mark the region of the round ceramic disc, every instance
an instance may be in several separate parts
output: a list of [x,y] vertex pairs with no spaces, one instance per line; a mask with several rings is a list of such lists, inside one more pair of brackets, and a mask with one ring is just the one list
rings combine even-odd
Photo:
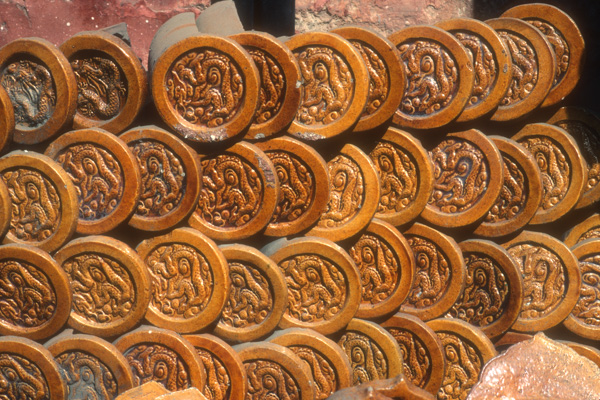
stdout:
[[128,146],[136,159],[141,175],[141,193],[133,215],[128,222],[129,226],[148,231],[157,231],[171,228],[189,216],[196,206],[200,193],[202,177],[199,158],[196,152],[177,137],[164,130],[154,126],[136,127],[124,133],[120,137]]
[[399,107],[394,116],[394,123],[403,127],[418,129],[423,129],[440,127],[456,119],[463,110],[471,96],[475,77],[472,61],[465,47],[451,34],[439,28],[431,26],[411,26],[390,34],[389,39],[400,51],[402,61],[405,65],[408,83]]
[[68,323],[70,327],[84,333],[104,337],[112,337],[125,333],[134,327],[143,319],[149,304],[151,293],[151,283],[147,268],[140,256],[131,248],[124,243],[107,236],[88,236],[73,240],[59,250],[54,257],[57,262],[67,274],[73,294],[73,302]]
[[378,207],[375,217],[396,226],[402,225],[412,221],[421,214],[430,198],[433,187],[433,164],[426,149],[421,145],[420,141],[407,132],[390,127],[369,154],[379,175],[381,190]]
[[303,140],[314,141],[336,136],[352,128],[360,118],[367,103],[369,87],[369,74],[359,51],[348,41],[333,33],[311,32],[295,35],[285,43],[297,59],[302,77],[301,92],[301,101],[295,119],[288,129],[288,133]]
[[555,55],[551,45],[541,31],[529,24],[516,18],[497,18],[485,22],[495,30],[505,43],[512,59],[512,78],[508,90],[491,119],[498,121],[504,121],[518,118],[534,110],[543,103],[551,88],[556,69]]
[[0,152],[12,141],[15,128],[15,117],[12,103],[10,97],[4,88],[0,83]]
[[512,329],[522,332],[536,332],[548,329],[561,323],[570,313],[578,302],[581,285],[581,274],[577,259],[569,249],[560,241],[546,234],[528,231],[523,231],[517,237],[503,245],[517,263],[523,278],[523,304],[519,318],[513,325]]
[[6,185],[2,179],[0,179],[0,240],[2,240],[4,236],[7,232],[10,226],[11,218],[11,208],[12,204],[11,197]]
[[9,191],[12,203],[12,212],[9,231],[4,238],[3,243],[21,243],[35,246],[50,252],[62,246],[73,234],[77,225],[78,217],[78,201],[76,189],[69,176],[60,165],[47,156],[31,152],[14,151],[0,159],[0,174]]
[[348,26],[334,29],[330,32],[339,35],[350,42],[360,53],[369,73],[369,92],[366,106],[357,124],[352,130],[356,132],[369,130],[377,127],[391,119],[399,105],[406,86],[404,67],[398,51],[390,41],[377,33],[366,28]]
[[575,246],[578,243],[588,239],[596,238],[600,238],[600,214],[593,214],[585,220],[572,228],[568,231],[564,240],[565,245],[571,248]]
[[579,80],[583,64],[585,45],[582,35],[574,21],[568,15],[558,8],[548,4],[535,3],[517,6],[505,11],[502,16],[522,19],[537,28],[542,32],[553,47],[557,67],[551,89],[541,106],[548,106],[558,103],[573,90]]
[[52,44],[45,39],[37,38],[21,38],[10,42],[0,49],[0,83],[6,91],[12,102],[16,126],[13,139],[17,144],[34,144],[42,142],[53,136],[68,125],[72,121],[75,111],[77,100],[77,83],[73,72],[66,57]]
[[475,129],[471,129],[466,131],[449,134],[429,153],[434,165],[433,179],[434,181],[432,194],[428,204],[422,213],[422,217],[431,224],[444,227],[458,227],[470,225],[484,218],[497,200],[503,185],[503,164],[501,155],[494,143],[481,132]]
[[416,267],[414,282],[410,292],[400,310],[405,313],[414,315],[425,321],[439,317],[447,313],[462,293],[466,275],[466,269],[461,251],[454,239],[434,229],[422,224],[416,223],[403,233],[410,245],[414,254]]
[[495,109],[504,97],[512,78],[512,61],[506,45],[496,32],[488,25],[478,20],[467,18],[457,18],[440,22],[435,25],[454,35],[469,52],[473,61],[473,66],[475,73],[475,80],[473,90],[465,108],[457,119],[458,122],[469,121],[483,116]]
[[151,84],[152,95],[158,112],[166,124],[185,139],[202,143],[222,142],[241,133],[250,125],[254,118],[258,105],[260,77],[258,71],[249,54],[236,41],[216,36],[199,34],[181,40],[167,48],[158,58],[152,71]]
[[113,34],[103,31],[94,31],[90,32],[81,32],[71,37],[61,44],[60,49],[69,61],[76,77],[78,90],[77,108],[73,123],[75,129],[97,127],[116,134],[127,128],[135,119],[145,104],[148,93],[147,74],[138,58],[129,45]]
[[228,297],[230,282],[227,260],[214,242],[196,230],[189,228],[179,228],[164,235],[145,240],[138,245],[136,250],[148,268],[152,284],[152,294],[145,318],[153,325],[183,333],[196,332],[212,323],[219,317]]
[[83,234],[102,234],[112,230],[131,216],[137,204],[141,190],[141,176],[137,161],[125,142],[107,131],[97,128],[90,128],[72,131],[62,135],[48,146],[45,152],[47,156],[58,162],[70,177],[78,193],[79,205],[77,232]]
[[241,45],[251,56],[259,71],[260,79],[259,105],[251,125],[244,137],[245,140],[262,139],[286,130],[295,117],[301,99],[300,94],[300,69],[292,52],[278,39],[267,33],[254,31],[236,34],[229,37]]
[[543,123],[536,123],[527,125],[511,138],[528,150],[535,158],[542,174],[543,194],[538,210],[529,223],[534,224],[541,224],[555,221],[575,207],[583,190],[586,179],[587,171],[584,159],[578,146],[573,137],[564,130],[555,126]]
[[542,198],[543,190],[542,176],[536,160],[530,152],[513,140],[497,136],[489,136],[501,153],[503,161],[503,183],[499,197],[485,217],[482,223],[474,230],[475,234],[487,237],[499,237],[513,233],[527,225],[537,212]]

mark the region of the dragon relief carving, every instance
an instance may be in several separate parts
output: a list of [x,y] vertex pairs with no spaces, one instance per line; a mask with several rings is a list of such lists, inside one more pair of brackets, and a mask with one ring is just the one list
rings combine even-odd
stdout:
[[380,54],[374,49],[366,43],[359,40],[350,40],[350,42],[358,51],[361,55],[369,73],[369,87],[367,103],[363,112],[362,117],[368,116],[374,114],[382,105],[387,99],[390,88],[390,80],[387,67]]
[[155,381],[161,384],[170,391],[184,390],[191,386],[189,375],[188,367],[179,355],[172,350],[160,344],[152,343],[144,343],[130,347],[124,354],[130,366],[134,379],[134,385],[138,386],[150,381]]
[[55,358],[58,363],[62,368],[62,375],[65,379],[67,386],[69,399],[102,400],[111,400],[115,399],[118,393],[118,387],[116,379],[110,369],[95,356],[85,353],[77,351],[69,351],[61,354]]
[[243,103],[245,91],[244,80],[240,67],[226,54],[209,48],[187,52],[174,61],[173,65],[166,75],[165,84],[168,98],[173,109],[183,118],[193,124],[213,128],[221,126],[234,118],[241,107]]
[[448,139],[439,144],[430,154],[434,167],[434,187],[429,203],[444,213],[456,213],[465,211],[473,207],[485,194],[489,184],[489,167],[485,156],[481,150],[470,142]]
[[458,65],[449,52],[441,45],[434,41],[417,40],[411,43],[403,43],[398,48],[401,54],[401,58],[406,67],[408,83],[404,96],[399,108],[401,112],[411,115],[428,115],[440,111],[453,101],[459,86]]
[[561,148],[554,142],[550,139],[545,137],[529,137],[519,141],[535,158],[541,171],[542,182],[543,186],[542,199],[540,205],[540,209],[547,210],[553,207],[561,201],[565,196],[570,186],[571,174],[571,167],[566,156]]
[[389,298],[395,291],[400,279],[400,274],[399,261],[394,249],[380,237],[370,234],[363,234],[353,247],[350,249],[349,254],[353,259],[359,270],[361,276],[362,296],[362,304],[377,304],[382,302]]
[[111,323],[127,316],[133,308],[136,300],[136,293],[132,278],[129,272],[116,261],[104,255],[92,253],[87,253],[70,258],[63,263],[62,267],[69,276],[70,283],[73,293],[72,309],[79,316],[94,323]]
[[524,319],[531,319],[540,318],[552,312],[560,303],[564,297],[566,292],[566,276],[565,269],[560,258],[553,252],[546,248],[529,244],[521,244],[510,247],[508,250],[512,257],[516,261],[523,276],[524,299],[520,317]]
[[279,223],[292,222],[298,219],[309,209],[313,202],[315,193],[314,182],[312,172],[305,162],[295,155],[288,152],[278,151],[270,151],[266,153],[275,166],[280,187],[280,199],[270,223]]
[[260,359],[244,363],[248,379],[248,389],[246,395],[245,400],[300,400],[301,396],[300,389],[293,376],[280,365],[272,361]]
[[57,296],[53,287],[44,272],[32,265],[23,261],[10,260],[0,261],[0,319],[6,324],[22,328],[33,328],[38,327],[46,323],[55,315],[57,303]]
[[318,222],[318,227],[329,228],[338,227],[347,223],[359,212],[365,198],[364,178],[359,166],[355,161],[348,157],[343,155],[338,155],[327,163],[329,179],[330,179],[330,197],[325,210]]
[[427,348],[420,338],[406,330],[398,328],[386,328],[387,331],[394,337],[400,348],[403,358],[403,373],[407,379],[415,385],[421,388],[425,387],[429,380],[432,372],[432,360]]
[[449,262],[446,256],[434,242],[419,236],[407,235],[407,239],[415,257],[416,271],[413,285],[407,298],[404,304],[417,308],[424,308],[429,307],[436,303],[444,294],[450,282],[451,276],[451,272]]
[[507,221],[514,218],[522,211],[528,199],[527,187],[525,187],[526,181],[526,174],[522,169],[520,165],[507,155],[503,154],[503,184],[499,197],[488,213],[485,218],[485,223],[496,223],[502,221]]
[[301,88],[301,102],[295,120],[305,125],[327,125],[340,118],[347,110],[354,94],[354,78],[352,72],[345,59],[333,48],[321,46],[313,46],[300,49],[293,53],[299,64],[303,80]]
[[44,375],[38,366],[34,363],[26,358],[13,354],[3,352],[0,356],[0,398],[8,400],[52,400],[50,397],[50,389]]
[[261,80],[259,95],[259,107],[255,115],[253,123],[258,124],[265,123],[274,118],[281,109],[285,96],[286,82],[283,70],[276,60],[266,52],[256,47],[248,47],[247,49],[258,69]]
[[122,72],[114,60],[97,56],[85,58],[76,58],[71,62],[71,66],[75,75],[77,82],[78,92],[77,111],[84,116],[91,119],[100,120],[108,120],[114,117],[122,110],[127,98],[127,84]]
[[231,379],[225,366],[221,360],[206,349],[195,347],[196,351],[202,362],[206,373],[206,383],[202,392],[208,400],[226,400],[230,398]]
[[444,350],[446,362],[446,370],[440,390],[437,395],[437,399],[442,400],[465,400],[471,389],[477,382],[484,363],[473,345],[465,340],[449,332],[436,332],[442,343]]
[[61,200],[54,184],[38,171],[21,168],[5,171],[2,178],[8,189],[12,204],[12,212],[10,226],[10,232],[13,236],[21,241],[30,242],[41,242],[52,236],[56,231],[61,219]]
[[496,82],[497,72],[498,66],[490,46],[482,37],[464,31],[452,32],[470,54],[473,61],[473,65],[475,73],[474,84],[472,92],[467,107],[476,105],[485,99],[493,88]]
[[538,81],[538,71],[539,67],[536,53],[533,46],[524,38],[514,33],[498,30],[497,32],[508,48],[512,59],[512,79],[506,94],[500,103],[503,106],[510,106],[523,100],[529,96],[535,87]]
[[50,118],[54,111],[56,103],[56,92],[53,79],[47,67],[40,63],[30,60],[21,60],[8,64],[0,74],[0,83],[5,89],[11,100],[13,107],[15,119],[15,124],[22,129],[35,129],[45,124]]
[[305,346],[289,346],[289,349],[293,351],[296,355],[306,363],[311,370],[317,394],[315,400],[325,400],[337,390],[338,390],[338,383],[335,369],[331,362],[318,352],[312,348]]
[[185,194],[185,180],[186,172],[182,161],[173,151],[160,142],[143,140],[135,142],[130,147],[138,162],[142,178],[142,193],[136,209],[136,215],[147,217],[160,217],[168,214],[179,206]]
[[449,316],[463,320],[477,326],[485,326],[490,324],[497,320],[503,315],[509,295],[509,287],[507,279],[503,272],[498,266],[494,260],[483,254],[477,253],[463,253],[464,258],[467,271],[464,288],[464,292],[456,303],[452,307],[449,312]]
[[212,225],[222,228],[235,228],[243,226],[250,222],[259,212],[264,194],[264,185],[257,170],[245,160],[237,156],[229,154],[222,154],[212,158],[206,158],[202,160],[203,178],[203,185],[197,208],[195,212],[200,218]]
[[342,336],[338,342],[350,360],[352,370],[353,384],[354,386],[369,382],[388,378],[388,362],[384,351],[372,340],[368,337],[360,333],[353,331],[348,331]]
[[303,322],[316,322],[329,320],[338,314],[345,304],[347,293],[347,285],[343,274],[339,267],[327,260],[312,254],[302,254],[280,261],[279,266],[285,275],[288,288],[288,307],[285,313],[293,318]]
[[377,145],[370,153],[370,157],[373,161],[380,178],[381,186],[381,193],[377,213],[392,213],[399,212],[408,207],[416,198],[418,186],[417,169],[415,164],[408,154],[403,151],[389,142],[381,141]]
[[525,21],[531,24],[542,32],[550,43],[554,51],[556,62],[556,74],[553,83],[553,87],[557,86],[562,80],[566,74],[570,61],[570,51],[568,43],[560,31],[555,27],[546,21],[535,19],[525,19]]
[[269,315],[273,307],[273,296],[269,282],[265,276],[257,269],[251,266],[243,264],[237,261],[230,261],[229,266],[231,282],[231,286],[229,294],[229,299],[222,312],[221,318],[221,322],[229,326],[237,328],[244,328],[261,324]]
[[572,315],[587,325],[591,325],[596,327],[600,327],[600,255],[595,254],[580,260],[579,265],[581,272],[582,283],[580,291],[579,300],[572,311]]
[[150,305],[159,313],[178,318],[186,319],[195,317],[205,309],[212,295],[214,282],[213,276],[208,262],[201,253],[187,244],[179,243],[171,243],[154,248],[146,257],[145,262],[148,267],[152,281],[152,296]]
[[596,227],[589,230],[582,234],[578,240],[577,243],[581,242],[587,239],[594,238],[600,238],[600,228]]
[[64,169],[70,177],[74,184],[79,198],[79,218],[88,221],[97,220],[107,217],[116,209],[120,202],[123,194],[124,178],[122,168],[115,156],[105,149],[90,143],[84,143],[67,147],[57,155],[56,160]]
[[599,155],[600,141],[599,133],[596,133],[595,129],[580,121],[574,120],[566,120],[555,123],[555,125],[565,130],[570,134],[575,137],[579,144],[579,147],[583,154],[587,164],[588,170],[587,181],[586,181],[583,189],[583,193],[590,191],[600,183],[600,159]]

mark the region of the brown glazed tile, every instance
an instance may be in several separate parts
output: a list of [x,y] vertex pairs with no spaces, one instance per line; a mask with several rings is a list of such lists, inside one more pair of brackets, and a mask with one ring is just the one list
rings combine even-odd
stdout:
[[67,274],[73,295],[73,301],[68,322],[70,327],[80,332],[103,337],[113,337],[125,333],[140,323],[147,310],[151,294],[151,280],[146,266],[140,256],[131,248],[124,243],[107,236],[88,236],[73,240],[57,251],[54,257],[56,261]]
[[246,371],[241,359],[235,350],[222,340],[214,336],[207,334],[201,334],[199,335],[185,335],[184,338],[194,346],[204,366],[206,373],[206,383],[202,391],[205,397],[209,400],[243,400],[247,391],[247,380]]
[[540,30],[551,44],[554,51],[557,66],[551,89],[541,107],[553,105],[559,102],[573,90],[580,78],[585,49],[584,39],[575,22],[565,13],[558,8],[548,4],[535,3],[517,6],[504,12],[500,17],[510,17],[522,19]]
[[506,45],[497,33],[488,25],[480,21],[469,18],[455,18],[437,23],[436,26],[445,30],[454,35],[463,45],[471,56],[475,73],[475,80],[473,90],[465,108],[457,119],[458,122],[469,121],[483,116],[496,109],[505,95],[512,79],[512,60]]
[[150,381],[145,383],[131,389],[125,392],[118,396],[115,400],[147,400],[151,399],[154,400],[158,397],[170,393],[163,385],[154,381]]
[[241,45],[251,56],[260,74],[260,88],[258,108],[249,129],[244,135],[244,140],[257,140],[266,138],[286,130],[294,119],[301,100],[299,83],[301,78],[299,66],[292,52],[278,39],[268,33],[252,31],[235,34],[229,37]]
[[497,136],[489,136],[500,151],[503,161],[503,185],[499,197],[482,222],[474,231],[475,234],[487,237],[498,237],[507,235],[515,232],[527,225],[534,216],[538,209],[542,199],[543,189],[542,176],[536,160],[530,152],[513,140]]
[[203,364],[194,347],[187,341],[173,331],[147,326],[143,326],[118,338],[114,343],[117,348],[125,357],[131,369],[135,385],[141,385],[150,381],[155,381],[163,385],[167,390],[172,391],[182,390],[191,387],[203,388],[206,383],[206,374]]
[[402,353],[403,367],[403,373],[408,381],[434,395],[439,392],[444,375],[445,365],[444,349],[440,340],[434,331],[422,320],[409,314],[397,313],[380,325],[396,339]]
[[3,366],[2,374],[4,380],[2,390],[6,400],[20,400],[24,398],[30,398],[58,400],[68,400],[67,386],[62,376],[58,365],[49,351],[41,345],[31,340],[17,337],[0,337],[0,362]]
[[481,132],[475,129],[449,134],[429,154],[433,162],[433,191],[429,202],[421,215],[425,220],[434,225],[444,227],[460,227],[470,225],[484,218],[497,200],[501,192],[503,184],[503,162],[500,152],[494,143]]
[[425,208],[433,190],[433,164],[427,150],[422,146],[420,141],[405,131],[390,127],[376,145],[369,155],[372,160],[379,175],[381,190],[378,207],[375,217],[396,226],[402,225],[410,222],[417,218]]
[[15,117],[12,103],[10,98],[4,87],[0,83],[0,154],[8,145],[12,141],[15,129]]
[[532,25],[515,18],[499,18],[484,21],[496,31],[505,43],[512,58],[512,79],[508,90],[491,119],[497,121],[505,121],[519,118],[535,109],[543,103],[552,86],[557,66],[553,49],[543,33]]
[[440,390],[437,395],[438,400],[456,400],[465,399],[478,381],[481,372],[485,364],[497,355],[494,345],[481,330],[466,322],[460,320],[443,318],[427,322],[428,326],[433,329],[440,339],[445,350],[446,366],[444,379]]
[[125,142],[107,131],[97,128],[89,128],[69,132],[62,135],[50,144],[44,153],[62,166],[74,184],[78,194],[79,203],[78,222],[76,232],[83,234],[103,234],[113,229],[130,217],[134,211],[140,196],[141,188],[141,176],[137,161]]
[[600,368],[600,350],[594,347],[582,344],[577,342],[563,340],[559,343],[565,344],[573,350],[578,354],[592,361]]
[[582,222],[576,225],[568,231],[565,235],[564,244],[572,249],[576,244],[585,240],[590,239],[600,238],[600,214],[593,214]]
[[69,176],[60,165],[47,156],[33,152],[13,151],[0,159],[0,175],[10,194],[12,205],[12,213],[9,231],[4,238],[3,243],[18,243],[32,245],[47,251],[54,251],[68,241],[75,231],[78,219],[78,201],[76,189]]
[[13,41],[0,48],[0,82],[10,97],[13,107],[16,126],[13,139],[17,144],[33,144],[45,141],[66,127],[72,122],[75,112],[77,97],[77,83],[73,72],[66,57],[52,44],[45,39],[37,38],[21,38]]
[[220,316],[228,298],[230,287],[229,268],[225,257],[213,241],[196,230],[189,228],[179,228],[164,235],[145,240],[138,245],[136,250],[147,266],[152,283],[152,294],[145,318],[153,325],[183,333],[196,332],[212,323]]
[[499,353],[513,345],[533,338],[533,335],[519,332],[512,331],[508,330],[510,331],[505,332],[502,336],[495,340],[494,345],[498,353]]
[[63,328],[68,318],[72,300],[72,295],[68,277],[53,258],[46,252],[35,247],[19,244],[0,245],[0,274],[2,290],[0,301],[2,305],[0,309],[0,334],[20,336],[35,340],[45,339],[53,335]]
[[579,336],[595,340],[600,340],[600,239],[588,239],[570,248],[574,256],[578,259],[581,276],[581,288],[579,293],[577,302],[570,314],[563,323],[567,329]]
[[348,26],[331,30],[331,32],[339,35],[350,42],[360,53],[369,73],[369,92],[366,106],[357,124],[352,130],[356,132],[365,131],[376,128],[391,119],[399,105],[406,87],[405,68],[400,57],[400,53],[388,39],[369,29],[355,26]]
[[329,177],[330,193],[328,204],[317,223],[306,235],[323,237],[338,242],[349,238],[358,233],[369,224],[377,209],[380,196],[380,181],[373,161],[358,147],[348,143],[327,163]]
[[280,239],[263,248],[263,253],[271,258],[284,273],[288,287],[288,307],[279,325],[283,329],[292,327],[309,328],[325,335],[331,334],[344,329],[357,312],[360,303],[361,293],[360,274],[351,257],[340,247],[331,241],[326,239],[313,237],[304,237],[290,240]]
[[[259,73],[250,55],[235,41],[221,37],[209,35],[199,35],[196,30],[196,35],[189,36],[171,45],[157,57],[151,73],[151,90],[155,105],[164,122],[179,135],[188,140],[203,143],[221,142],[241,134],[253,121],[258,105],[260,78]],[[206,86],[194,77],[201,74],[203,69],[210,66],[218,70],[208,81]]]
[[529,231],[523,231],[517,237],[502,245],[516,261],[523,277],[523,304],[519,318],[513,325],[512,329],[521,332],[539,332],[560,324],[571,312],[578,302],[581,285],[581,274],[577,259],[569,249],[560,241],[547,234]]
[[69,61],[76,78],[78,91],[77,102],[77,108],[72,126],[76,129],[97,127],[116,134],[120,133],[130,125],[138,115],[146,102],[148,94],[147,74],[138,58],[129,45],[116,36],[104,31],[89,31],[76,34],[61,44],[60,49]]
[[224,241],[234,241],[249,237],[265,229],[271,220],[278,204],[279,194],[279,186],[276,169],[268,156],[256,146],[247,142],[241,141],[222,151],[215,153],[203,155],[201,163],[203,178],[202,188],[197,207],[187,222],[194,228],[215,240]]
[[352,371],[349,359],[340,346],[330,339],[311,329],[291,328],[278,331],[266,340],[285,347],[291,350],[310,368],[312,380],[314,381],[316,390],[316,400],[324,400],[338,390],[352,386]]
[[122,134],[119,138],[125,142],[135,157],[141,173],[141,194],[133,215],[127,223],[134,228],[149,231],[158,231],[171,228],[189,216],[196,206],[200,194],[202,173],[199,157],[195,151],[174,135],[156,126],[144,126],[134,128]]
[[302,77],[301,100],[295,119],[288,129],[288,133],[300,139],[311,141],[315,141],[333,137],[351,129],[360,118],[367,103],[369,88],[369,73],[360,53],[351,43],[337,34],[321,32],[309,32],[295,35],[285,43],[297,59]]
[[391,34],[388,38],[400,51],[402,61],[406,68],[408,84],[399,107],[394,116],[393,120],[396,125],[417,129],[424,129],[440,127],[456,119],[463,110],[471,96],[474,83],[474,73],[472,60],[464,46],[453,35],[437,27],[422,25],[408,27]]
[[255,341],[268,335],[276,329],[283,316],[288,304],[288,293],[286,278],[275,262],[259,251],[251,247],[239,244],[221,245],[220,249],[228,262],[231,285],[227,301],[224,307],[217,325],[214,330],[214,334],[228,341],[239,343]]
[[351,364],[353,386],[373,381],[389,379],[403,373],[403,362],[401,349],[395,338],[387,331],[376,323],[355,318],[351,320],[339,339],[338,344],[346,354]]
[[64,333],[55,337],[44,345],[52,355],[62,370],[68,384],[68,398],[84,398],[91,393],[97,394],[98,399],[112,399],[134,387],[133,377],[128,362],[115,346],[108,342],[95,336],[69,333]]
[[600,200],[600,159],[597,157],[600,152],[600,117],[585,109],[573,107],[561,107],[547,122],[563,129],[573,137],[578,145],[586,165],[587,175],[584,179],[585,181],[583,191],[579,200],[575,207],[577,209],[586,207]]
[[11,210],[12,204],[11,197],[6,185],[2,179],[0,179],[0,241],[2,240],[10,227],[11,217]]
[[[316,396],[316,388],[311,376],[311,372],[307,365],[291,350],[283,346],[268,342],[259,342],[255,343],[247,343],[234,346],[234,350],[238,353],[244,365],[248,379],[248,384],[245,400],[258,400],[268,398],[294,398],[300,400],[314,400]],[[264,376],[270,377],[265,381]]]
[[463,295],[458,299],[449,312],[448,316],[463,320],[481,329],[486,336],[493,339],[501,335],[509,329],[518,318],[523,304],[523,281],[520,269],[509,253],[502,247],[491,241],[472,239],[458,243],[466,263],[467,273]]
[[528,150],[535,158],[542,174],[543,190],[543,196],[537,212],[531,220],[529,224],[540,224],[555,221],[575,207],[583,191],[587,175],[587,170],[583,156],[573,137],[564,130],[558,127],[543,123],[536,123],[527,125],[511,138]]
[[374,218],[360,237],[355,241],[347,245],[348,253],[353,259],[361,274],[362,297],[360,306],[355,316],[362,319],[374,319],[388,315],[398,310],[408,295],[413,285],[415,274],[415,260],[413,252],[408,242],[400,232],[390,224]]
[[464,284],[466,277],[466,269],[462,253],[458,245],[453,238],[425,225],[416,223],[403,233],[410,245],[415,257],[416,272],[413,285],[408,297],[401,307],[400,311],[413,315],[425,321],[440,317],[447,313],[463,292]]
[[330,191],[327,164],[320,154],[310,146],[292,138],[286,137],[277,137],[264,142],[257,142],[256,146],[266,153],[274,164],[280,188],[279,201],[272,218],[264,233],[269,236],[290,236],[306,230],[316,222],[326,207],[329,199]]

